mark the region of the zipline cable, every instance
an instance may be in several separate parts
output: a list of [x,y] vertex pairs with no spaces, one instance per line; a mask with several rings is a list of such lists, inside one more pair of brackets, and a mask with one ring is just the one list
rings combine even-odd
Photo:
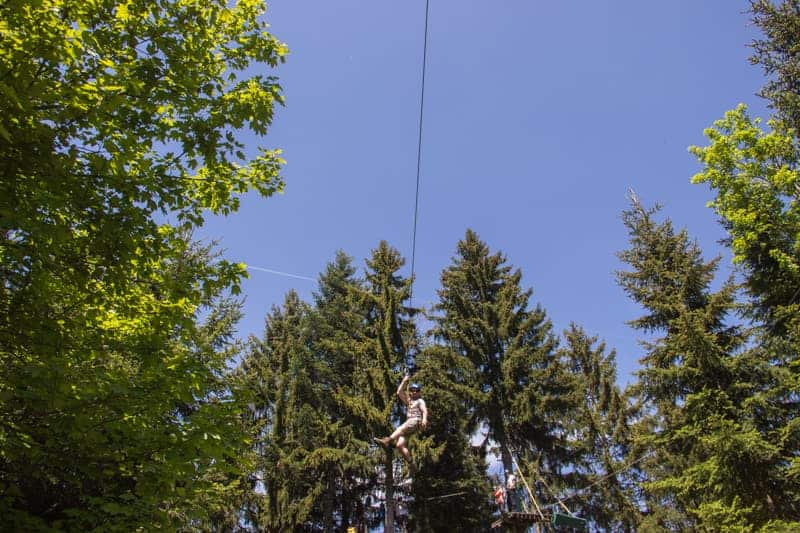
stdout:
[[[650,451],[632,462],[625,464],[625,466],[600,478],[594,482],[576,491],[572,494],[559,500],[551,490],[551,493],[559,502],[563,506],[563,502],[571,499],[579,495],[579,494],[609,478],[627,470],[636,464],[647,458],[652,457],[655,453],[654,451]],[[549,486],[547,491],[550,491]]]
[[417,159],[415,200],[413,224],[412,239],[411,270],[411,284],[410,293],[413,294],[413,283],[415,267],[416,240],[419,205],[420,176],[421,170],[421,155],[423,132],[424,100],[425,88],[425,81],[427,57],[428,30],[429,8],[429,0],[426,0],[425,10],[424,38],[422,68],[421,87],[418,127],[418,140]]
[[[411,273],[412,285],[410,291],[410,298],[413,293],[413,280],[415,272],[416,241],[419,205],[419,199],[421,167],[421,156],[423,133],[424,101],[427,55],[428,32],[429,6],[430,0],[426,0],[425,6],[424,35],[420,99],[418,125],[418,135],[417,158],[415,199],[413,223],[412,238],[411,269]],[[249,265],[245,265],[248,269],[255,270],[278,275],[311,281],[317,281],[313,278]]]

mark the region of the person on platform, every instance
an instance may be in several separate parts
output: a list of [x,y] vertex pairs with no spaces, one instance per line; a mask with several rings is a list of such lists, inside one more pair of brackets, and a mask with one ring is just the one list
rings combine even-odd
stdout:
[[506,482],[507,502],[508,512],[519,512],[521,511],[519,503],[519,499],[517,491],[517,479],[515,475],[512,471],[506,471]]

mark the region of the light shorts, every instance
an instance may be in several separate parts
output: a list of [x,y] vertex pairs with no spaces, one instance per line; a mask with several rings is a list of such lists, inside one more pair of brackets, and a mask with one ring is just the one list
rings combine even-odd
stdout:
[[421,418],[411,418],[407,420],[400,426],[401,434],[409,436],[415,434],[420,430],[421,426]]

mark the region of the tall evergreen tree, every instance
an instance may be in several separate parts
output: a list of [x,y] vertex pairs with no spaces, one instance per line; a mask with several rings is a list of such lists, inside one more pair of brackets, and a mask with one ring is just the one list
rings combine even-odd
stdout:
[[[250,494],[248,483],[242,483],[242,475],[253,470],[254,458],[249,449],[250,436],[249,427],[244,418],[247,408],[245,404],[239,401],[236,370],[228,367],[230,363],[242,354],[241,342],[235,338],[236,325],[241,316],[241,301],[231,298],[224,298],[215,303],[209,309],[198,331],[197,340],[191,344],[213,370],[215,385],[203,395],[197,395],[189,402],[181,404],[178,409],[180,421],[196,417],[206,410],[204,440],[210,440],[221,450],[227,450],[217,458],[207,460],[204,471],[199,478],[206,490],[198,491],[194,505],[205,511],[192,517],[177,506],[174,511],[186,514],[189,529],[199,530],[228,531],[236,530],[240,522],[242,506]],[[195,469],[201,463],[194,455],[192,459]]]
[[619,282],[630,296],[645,309],[646,314],[630,323],[637,329],[660,336],[646,343],[648,351],[631,392],[640,406],[639,422],[632,435],[632,457],[649,456],[642,464],[648,480],[643,485],[647,513],[641,528],[666,528],[670,530],[738,531],[763,526],[770,521],[775,502],[783,497],[776,491],[775,476],[783,462],[778,449],[758,424],[763,398],[765,364],[742,347],[745,340],[738,328],[726,325],[725,320],[734,307],[735,286],[729,279],[716,293],[710,289],[719,259],[705,262],[696,243],[691,242],[685,231],[675,232],[669,220],[659,223],[653,218],[658,208],[646,210],[636,201],[622,216],[630,235],[630,247],[619,255],[633,270],[618,273]]
[[562,394],[569,386],[560,376],[555,354],[557,342],[550,323],[540,306],[529,310],[530,289],[525,290],[520,286],[521,272],[512,270],[501,253],[491,254],[488,247],[470,229],[457,246],[457,254],[452,263],[442,272],[439,300],[435,307],[435,336],[467,362],[472,369],[471,393],[467,397],[470,417],[465,429],[471,433],[481,428],[499,447],[503,466],[506,471],[512,470],[512,450],[542,454],[545,462],[556,464],[558,413],[563,411]]
[[[409,507],[411,518],[411,530],[441,532],[454,531],[471,532],[484,531],[492,518],[487,496],[492,492],[486,474],[486,459],[482,449],[471,444],[470,418],[467,398],[475,399],[474,377],[475,369],[467,359],[445,346],[428,346],[416,358],[417,373],[414,378],[424,385],[424,396],[429,408],[429,424],[424,437],[415,437],[415,454],[422,458],[422,466],[414,476],[412,489],[413,497]],[[459,509],[458,513],[451,512],[455,508]]]
[[[248,376],[255,417],[263,429],[257,446],[261,460],[258,470],[263,479],[266,496],[262,501],[255,500],[248,510],[251,523],[258,529],[277,531],[303,527],[320,528],[330,531],[354,525],[375,527],[379,515],[369,501],[382,491],[388,503],[394,501],[396,462],[392,455],[371,445],[371,437],[385,433],[400,417],[394,392],[409,346],[415,346],[416,336],[409,310],[402,305],[408,298],[409,282],[397,274],[403,258],[385,243],[381,243],[369,260],[366,281],[357,280],[350,258],[340,252],[321,276],[314,309],[299,301],[295,293],[290,293],[282,307],[274,309],[267,320],[265,334],[241,365],[244,374]],[[393,505],[387,504],[384,516],[386,531],[394,525]]]
[[249,378],[264,391],[264,405],[255,407],[265,417],[261,439],[258,443],[260,458],[257,468],[266,492],[266,500],[254,518],[257,528],[275,532],[288,530],[313,521],[312,511],[319,495],[324,492],[314,454],[325,430],[325,411],[321,409],[324,392],[319,386],[320,364],[315,360],[310,341],[311,329],[308,306],[291,290],[280,308],[275,307],[267,318],[264,339],[253,342],[253,349],[244,362],[247,367],[258,371]]
[[629,443],[628,409],[626,399],[617,386],[615,351],[605,354],[605,343],[597,343],[597,338],[588,336],[582,328],[572,324],[564,334],[565,344],[560,350],[560,355],[573,380],[572,412],[566,424],[570,451],[569,464],[555,487],[571,499],[570,510],[594,524],[602,531],[636,531],[640,518],[635,501],[634,481],[627,470]]
[[[412,281],[398,274],[405,261],[398,252],[383,240],[367,260],[364,289],[361,293],[365,314],[365,337],[357,344],[353,395],[346,402],[351,414],[361,421],[359,426],[373,436],[389,434],[401,418],[400,406],[395,392],[410,354],[416,353],[418,341],[416,327],[412,319],[415,311],[408,306]],[[377,450],[381,466],[379,474],[382,481],[385,504],[384,531],[391,533],[395,529],[396,479],[396,461],[393,450]]]
[[754,52],[750,59],[752,63],[761,65],[769,80],[758,94],[767,99],[779,118],[796,131],[800,131],[800,63],[796,48],[800,42],[800,2],[796,0],[781,0],[777,2],[770,0],[751,0],[750,10],[753,22],[763,33],[763,38],[755,39],[752,44]]
[[365,526],[366,501],[375,488],[374,473],[375,463],[369,452],[371,434],[356,414],[347,407],[356,393],[356,355],[366,335],[365,328],[366,322],[361,299],[363,284],[356,276],[356,270],[350,257],[340,251],[320,277],[318,290],[314,295],[315,305],[312,312],[313,328],[313,350],[324,372],[319,378],[326,393],[322,403],[328,418],[326,432],[317,450],[325,491],[320,498],[321,503],[316,510],[327,533],[336,528],[342,530],[351,525]]

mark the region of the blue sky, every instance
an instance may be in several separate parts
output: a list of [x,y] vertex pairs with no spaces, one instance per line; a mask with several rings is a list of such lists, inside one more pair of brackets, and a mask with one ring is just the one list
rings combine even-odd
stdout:
[[[616,349],[621,383],[627,382],[643,354],[635,332],[625,324],[640,312],[615,283],[614,272],[622,267],[615,256],[628,240],[620,216],[632,187],[645,204],[659,202],[678,227],[686,226],[709,258],[724,251],[716,243],[723,234],[706,202],[712,197],[708,189],[688,182],[699,168],[686,146],[704,143],[703,128],[743,101],[755,116],[767,116],[764,102],[754,94],[765,80],[759,67],[748,64],[749,42],[757,35],[746,14],[748,1],[586,1],[582,2],[430,0],[428,51],[416,263],[415,304],[430,305],[435,299],[441,270],[448,265],[467,227],[523,271],[523,285],[533,288],[533,302],[542,304],[559,332],[574,321]],[[273,33],[290,47],[287,63],[276,69],[287,99],[266,139],[245,139],[252,151],[259,145],[284,149],[286,191],[272,199],[245,196],[239,213],[224,219],[210,219],[201,236],[219,240],[227,258],[263,268],[314,278],[341,248],[360,266],[382,238],[405,254],[410,268],[417,157],[418,126],[425,1],[274,0],[267,15]],[[242,288],[247,301],[239,335],[262,334],[265,314],[292,288],[309,301],[315,282],[254,270]]]

